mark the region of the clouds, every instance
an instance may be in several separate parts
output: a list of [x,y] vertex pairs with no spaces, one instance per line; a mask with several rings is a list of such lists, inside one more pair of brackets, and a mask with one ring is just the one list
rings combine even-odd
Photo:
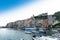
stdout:
[[[29,18],[34,14],[35,15],[39,15],[39,14],[47,12],[49,15],[52,14],[54,14],[54,12],[59,11],[60,11],[60,0],[43,0],[41,1],[33,2],[29,4],[25,5],[24,4],[21,8],[20,6],[17,7],[4,12],[3,13],[0,17],[0,25],[3,26],[1,25],[5,25],[9,22],[12,22],[18,20],[20,20]],[[5,14],[4,15],[4,13],[5,13]]]

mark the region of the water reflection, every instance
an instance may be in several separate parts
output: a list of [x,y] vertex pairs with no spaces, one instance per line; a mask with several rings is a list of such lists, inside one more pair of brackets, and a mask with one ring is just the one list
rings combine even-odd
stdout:
[[5,33],[7,32],[7,29],[0,29],[0,32]]
[[24,31],[18,30],[20,31],[11,29],[6,28],[2,28],[1,30],[0,28],[0,40],[18,40],[22,39],[27,40],[31,40],[32,39],[30,34],[25,34]]

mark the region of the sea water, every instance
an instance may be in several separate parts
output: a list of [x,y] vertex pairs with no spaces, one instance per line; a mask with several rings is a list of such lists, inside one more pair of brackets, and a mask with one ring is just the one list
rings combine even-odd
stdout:
[[32,40],[32,36],[29,34],[25,34],[25,32],[21,30],[16,30],[8,28],[0,28],[0,40],[23,40],[21,39],[26,40]]

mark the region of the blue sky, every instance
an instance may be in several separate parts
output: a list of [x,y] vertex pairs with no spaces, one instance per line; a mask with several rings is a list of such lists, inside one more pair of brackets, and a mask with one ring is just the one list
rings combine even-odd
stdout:
[[[18,13],[19,9],[21,12],[22,8],[23,8],[28,5],[32,3],[32,4],[38,0],[0,0],[0,26],[3,26],[4,24],[4,27],[7,23],[12,22],[18,20],[22,20],[19,18],[23,18],[19,16],[21,16],[21,13]],[[24,12],[23,16],[25,14]],[[17,13],[14,13],[15,12]],[[16,15],[17,14],[19,15]],[[18,17],[17,18],[17,16],[18,16]]]
[[0,0],[0,11],[3,11],[8,10],[14,7],[19,6],[25,5],[29,3],[36,1],[34,0]]
[[50,15],[56,13],[54,12],[60,11],[60,0],[0,0],[0,26],[5,26],[7,23],[12,22],[19,20],[21,20],[29,18],[34,14],[36,17],[38,15],[46,12],[47,13]]

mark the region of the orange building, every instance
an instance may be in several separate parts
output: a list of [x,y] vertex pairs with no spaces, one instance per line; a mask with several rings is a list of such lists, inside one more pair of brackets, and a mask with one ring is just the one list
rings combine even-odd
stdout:
[[47,19],[46,19],[42,21],[42,25],[45,27],[47,27],[49,24]]

